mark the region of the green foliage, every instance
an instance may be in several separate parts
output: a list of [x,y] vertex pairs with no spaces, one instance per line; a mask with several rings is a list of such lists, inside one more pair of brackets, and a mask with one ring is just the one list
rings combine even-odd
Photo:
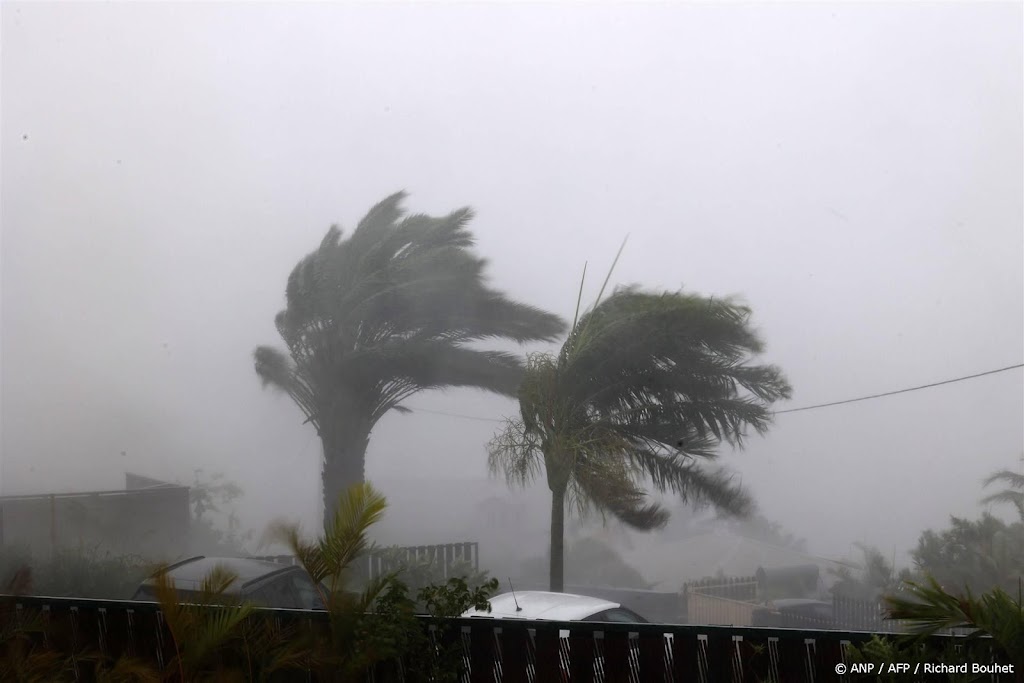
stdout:
[[489,598],[498,589],[499,583],[496,579],[489,579],[476,586],[472,586],[460,577],[452,577],[444,584],[427,586],[421,589],[418,596],[420,603],[424,605],[429,615],[440,618],[454,618],[460,616],[469,609],[473,608],[490,612]]
[[416,619],[417,601],[428,613],[442,617],[457,616],[471,607],[486,604],[488,594],[498,586],[494,580],[471,588],[463,578],[452,578],[442,586],[424,586],[414,600],[409,595],[409,588],[399,580],[397,571],[372,580],[358,593],[349,586],[354,562],[369,548],[368,529],[381,518],[387,506],[386,499],[370,485],[365,483],[352,486],[335,507],[334,518],[321,538],[313,541],[304,540],[297,526],[278,523],[269,528],[268,538],[286,543],[317,584],[326,583],[328,588],[323,600],[328,607],[330,628],[327,639],[319,644],[314,660],[322,680],[359,681],[370,668],[405,657],[418,664],[414,675],[433,675],[422,681],[457,680],[461,662],[452,644],[428,639]]
[[831,590],[834,595],[857,600],[872,601],[880,599],[884,595],[893,594],[903,590],[904,582],[911,578],[909,570],[896,570],[894,564],[888,560],[880,550],[874,547],[861,544],[855,544],[862,551],[864,570],[859,574],[847,566],[829,570],[837,579]]
[[1019,581],[1015,599],[998,587],[976,598],[969,589],[962,595],[948,592],[933,578],[929,577],[926,583],[908,582],[908,597],[886,597],[889,618],[912,621],[915,633],[919,636],[928,636],[947,629],[971,629],[970,639],[989,635],[995,643],[998,662],[1014,664],[1017,671],[1024,671],[1024,605],[1020,596],[1024,590],[1024,580]]
[[242,604],[226,592],[237,580],[237,575],[218,565],[202,581],[197,596],[186,603],[181,602],[173,582],[163,569],[155,574],[155,594],[174,643],[176,656],[169,666],[177,666],[183,681],[226,673],[220,655],[240,638],[242,624],[255,608],[249,604]]
[[116,555],[101,551],[98,546],[58,549],[51,556],[44,558],[33,558],[27,547],[3,547],[0,553],[0,582],[9,581],[20,568],[30,569],[32,579],[31,586],[26,592],[37,595],[106,599],[128,599],[146,577],[152,573],[153,565],[140,557]]
[[465,663],[460,635],[447,619],[456,618],[471,608],[491,612],[489,598],[495,593],[499,585],[497,579],[492,579],[472,589],[462,578],[451,578],[443,585],[426,587],[418,593],[418,602],[425,607],[428,614],[443,620],[429,636],[423,629],[416,629],[412,632],[417,636],[410,651],[415,655],[411,661],[428,662],[427,666],[417,668],[411,672],[412,683],[457,683],[465,679]]
[[[990,475],[983,483],[986,487],[996,483],[1003,483],[1008,487],[986,497],[981,501],[986,504],[995,503],[1008,503],[1014,506],[1019,516],[1021,522],[1024,522],[1024,474],[1018,473],[1008,470],[1001,470]],[[1020,459],[1024,462],[1024,454]]]
[[202,469],[195,469],[193,483],[188,487],[192,516],[188,539],[188,553],[216,556],[231,556],[248,554],[244,546],[252,540],[252,532],[241,532],[239,521],[234,510],[234,503],[245,493],[236,483],[224,480],[223,474],[215,473],[207,476]]
[[[990,663],[992,659],[979,656],[979,648],[964,648],[961,643],[951,641],[941,644],[911,641],[900,637],[875,635],[866,643],[846,645],[846,660],[848,664],[875,664],[876,670],[871,673],[849,673],[849,679],[853,681],[870,681],[874,683],[907,683],[908,673],[877,672],[880,663],[900,663],[909,664],[911,672],[917,670],[919,665],[940,663]],[[946,681],[950,683],[965,683],[991,679],[981,674],[946,673],[942,674],[930,674],[925,678],[929,681]]]
[[912,553],[916,569],[921,573],[935,578],[940,584],[954,591],[970,590],[976,594],[998,587],[1011,592],[1016,590],[1017,583],[1024,572],[1024,523],[1009,524],[989,514],[984,514],[981,519],[974,521],[953,517],[949,529],[939,532],[930,530],[923,533],[916,548]]
[[485,261],[472,252],[473,237],[468,227],[473,212],[466,207],[443,217],[406,215],[401,205],[405,193],[396,193],[374,206],[346,240],[337,226],[331,227],[318,248],[300,261],[289,276],[286,289],[287,307],[274,318],[287,352],[264,346],[254,350],[255,370],[265,386],[271,386],[289,395],[316,429],[324,445],[325,520],[330,520],[331,508],[344,488],[362,480],[366,445],[373,427],[389,410],[406,410],[400,403],[421,390],[450,387],[472,387],[513,395],[523,374],[520,359],[509,353],[482,350],[471,345],[482,340],[507,339],[521,343],[555,338],[565,327],[556,316],[511,300],[485,284]]
[[[504,474],[510,484],[523,485],[543,473],[553,496],[552,525],[560,523],[563,498],[582,516],[595,509],[641,531],[664,526],[669,514],[659,505],[648,501],[646,486],[678,495],[682,501],[741,515],[751,512],[752,502],[727,474],[704,466],[715,460],[720,442],[741,446],[748,427],[763,434],[770,424],[772,402],[789,396],[791,390],[778,368],[748,363],[764,346],[749,324],[750,309],[730,301],[680,293],[650,293],[624,287],[598,303],[576,322],[559,353],[530,355],[518,396],[520,412],[488,445],[491,472]],[[552,588],[562,585],[556,568],[561,552],[561,528],[552,527]]]

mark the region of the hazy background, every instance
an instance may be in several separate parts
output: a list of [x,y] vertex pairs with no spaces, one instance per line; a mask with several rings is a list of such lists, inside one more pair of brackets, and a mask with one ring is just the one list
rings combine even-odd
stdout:
[[[125,470],[188,483],[196,467],[223,472],[247,491],[238,508],[248,528],[283,514],[313,527],[319,521],[319,441],[289,399],[261,390],[250,357],[255,345],[279,342],[273,323],[289,272],[335,221],[350,229],[373,203],[400,188],[410,191],[409,210],[438,213],[469,204],[479,211],[473,226],[495,284],[520,299],[571,318],[583,262],[591,263],[586,296],[592,298],[621,241],[631,235],[613,281],[745,298],[768,344],[766,360],[783,366],[796,391],[785,409],[898,389],[1019,363],[1024,349],[1022,15],[1021,3],[583,5],[579,4],[5,4],[0,8],[2,57],[2,377],[0,490],[3,494],[121,488]],[[904,553],[924,528],[944,526],[948,515],[977,512],[981,479],[994,469],[1022,467],[1022,372],[1018,371],[873,401],[778,416],[773,432],[724,460],[739,470],[767,516],[781,522],[819,554],[844,555],[856,540]],[[486,483],[485,444],[515,404],[480,392],[418,395],[409,406],[480,419],[426,413],[387,416],[373,432],[366,473],[396,504],[388,524],[398,542],[453,541],[467,504],[503,492],[501,483]],[[543,484],[525,500],[547,505]],[[532,554],[546,551],[545,533],[538,534]]]

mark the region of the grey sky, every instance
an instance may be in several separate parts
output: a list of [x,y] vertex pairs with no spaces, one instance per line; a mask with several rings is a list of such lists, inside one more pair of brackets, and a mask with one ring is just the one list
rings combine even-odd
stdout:
[[[1024,351],[1022,12],[1020,3],[708,4],[22,4],[2,5],[2,492],[118,488],[125,470],[186,481],[195,467],[223,471],[246,489],[242,515],[256,529],[273,515],[318,520],[319,444],[289,400],[261,390],[250,360],[255,345],[279,341],[273,325],[288,272],[335,221],[350,228],[372,203],[400,188],[409,190],[409,210],[438,213],[469,204],[479,212],[474,227],[495,283],[520,299],[571,317],[582,265],[589,261],[591,298],[626,233],[631,237],[613,281],[745,298],[769,345],[765,359],[783,366],[796,391],[790,408],[900,388],[1018,363]],[[995,468],[1016,467],[1024,449],[1022,377],[1020,370],[960,384],[853,405],[779,416],[775,430],[726,462],[740,471],[764,510],[823,553],[842,553],[856,540],[905,551],[922,529],[977,510],[981,479]],[[374,433],[368,460],[369,478],[484,476],[484,444],[499,424],[430,414],[386,417]],[[496,419],[515,409],[511,401],[474,393],[419,395],[409,405]]]

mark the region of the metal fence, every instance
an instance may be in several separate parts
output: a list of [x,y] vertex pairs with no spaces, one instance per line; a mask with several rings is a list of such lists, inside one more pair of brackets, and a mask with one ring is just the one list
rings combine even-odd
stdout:
[[[764,596],[759,594],[756,577],[739,577],[731,579],[708,579],[686,584],[683,589],[686,622],[690,624],[749,626],[753,624],[753,611],[765,608]],[[885,604],[879,600],[864,600],[838,596],[825,599],[832,604],[831,618],[783,612],[773,615],[772,624],[780,628],[807,629],[811,630],[834,629],[883,633],[904,633],[909,626],[904,622],[885,619]]]
[[[749,681],[780,683],[810,683],[861,680],[836,673],[838,664],[850,664],[844,644],[868,641],[871,633],[649,624],[611,624],[485,619],[457,619],[449,622],[461,636],[462,654],[467,670],[462,683],[573,683],[580,681],[599,683],[745,683]],[[45,614],[43,639],[62,633],[76,651],[92,649],[113,658],[125,654],[164,666],[173,653],[170,635],[156,603],[36,598],[3,598],[22,615],[37,610]],[[292,620],[311,625],[327,623],[327,613],[292,610],[259,610],[257,618]],[[972,647],[989,647],[984,640],[965,641],[938,636],[937,648],[954,643]],[[398,675],[386,680],[403,681],[402,671],[415,670],[416,662],[405,662],[400,666],[389,665],[385,670]],[[440,621],[422,617],[423,628],[436,629]],[[1006,683],[1014,678],[996,675],[988,679],[994,683]],[[299,674],[295,680],[308,680],[308,674]],[[377,674],[377,683],[382,681],[387,672]]]

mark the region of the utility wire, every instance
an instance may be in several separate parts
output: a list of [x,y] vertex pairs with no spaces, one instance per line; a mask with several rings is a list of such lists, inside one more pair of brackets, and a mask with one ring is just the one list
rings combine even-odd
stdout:
[[904,389],[876,394],[862,397],[784,410],[777,411],[773,414],[779,414],[796,412],[851,403],[920,390],[967,380],[1003,372],[1024,367],[1024,363],[1019,364],[975,374]]
[[490,418],[454,413],[410,407],[409,409],[415,412],[441,415],[485,422],[505,422],[505,419]]
[[[777,411],[773,414],[792,413],[862,401],[925,389],[968,380],[980,377],[1004,372],[1024,367],[1024,363],[1017,364],[966,376],[898,390],[838,401]],[[486,422],[503,423],[504,419],[491,418],[410,407],[412,411]]]

